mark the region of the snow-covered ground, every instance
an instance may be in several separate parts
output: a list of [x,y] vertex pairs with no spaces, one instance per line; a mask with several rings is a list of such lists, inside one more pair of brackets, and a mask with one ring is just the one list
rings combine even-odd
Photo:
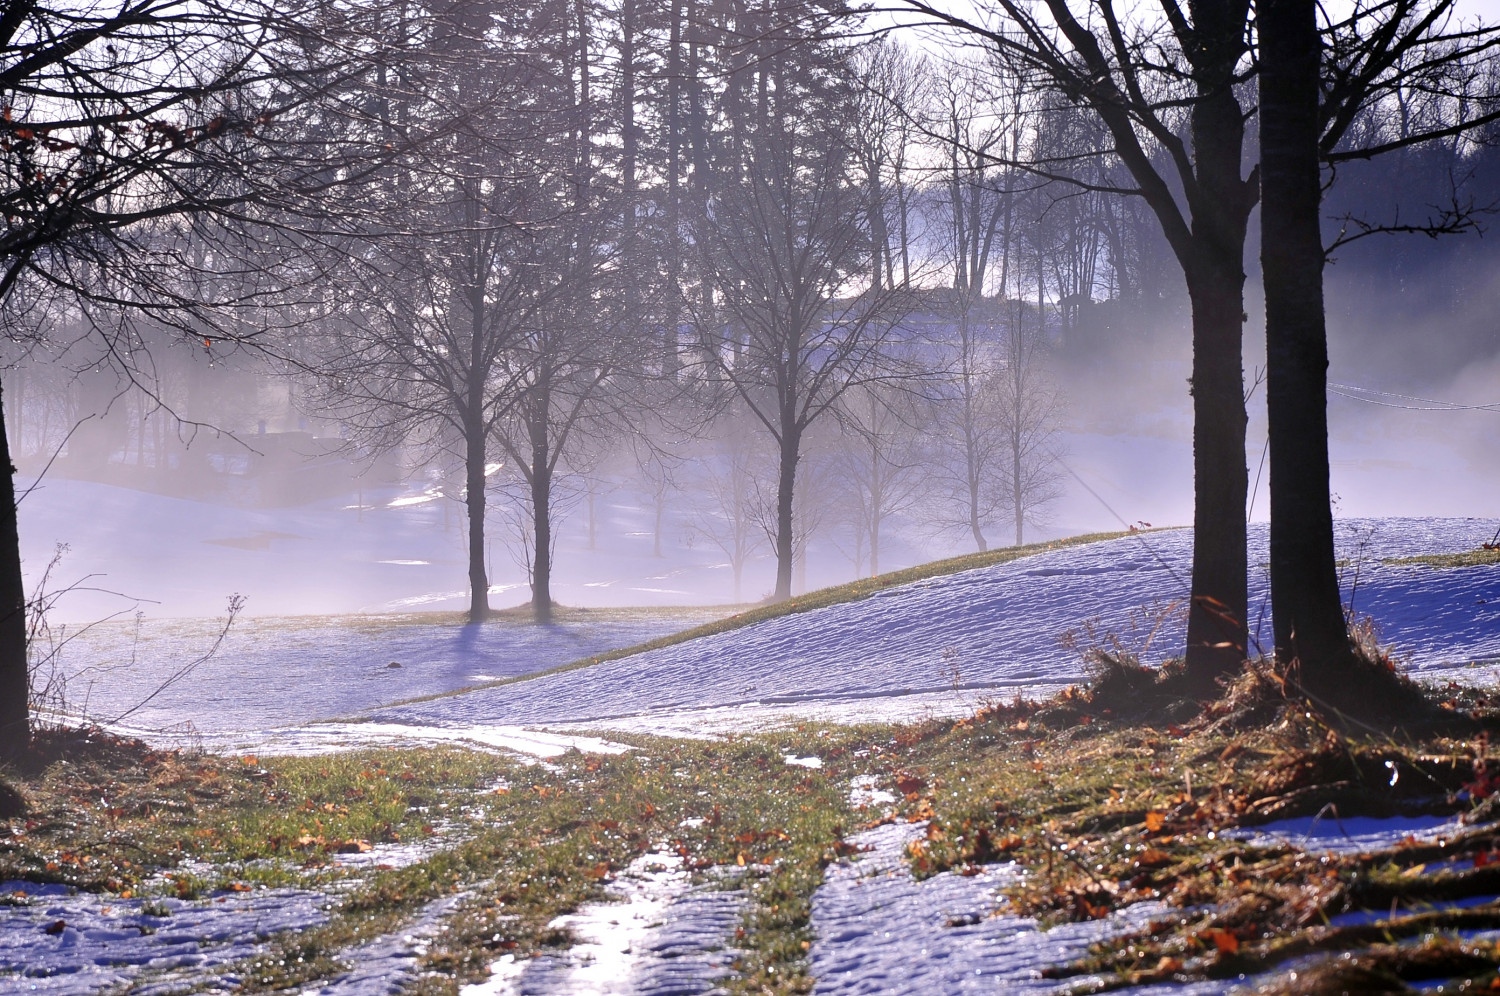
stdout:
[[[1150,661],[1176,651],[1182,624],[1171,606],[1186,594],[1191,534],[1173,530],[1067,549],[893,589],[865,600],[780,618],[611,662],[400,705],[374,705],[488,675],[528,673],[548,646],[562,642],[556,661],[642,638],[639,621],[560,638],[555,630],[388,625],[374,620],[329,620],[304,628],[285,621],[256,621],[246,640],[226,648],[225,671],[184,678],[182,698],[153,702],[152,721],[164,727],[192,721],[210,746],[324,750],[383,740],[457,740],[542,755],[568,747],[619,751],[606,732],[617,728],[704,736],[808,715],[853,722],[960,712],[993,697],[1038,693],[1084,676],[1078,655],[1057,642],[1069,630],[1085,642],[1112,634]],[[875,850],[832,867],[814,902],[813,973],[823,994],[1062,991],[1033,977],[1036,967],[1080,953],[1105,933],[1145,921],[1151,909],[1130,909],[1114,920],[1038,932],[1035,924],[999,910],[995,892],[1015,870],[996,865],[980,875],[913,881],[896,860],[913,827],[881,827],[855,841]],[[1345,586],[1359,611],[1375,615],[1401,659],[1422,674],[1490,678],[1500,661],[1500,566],[1453,569],[1386,565],[1381,558],[1472,549],[1496,532],[1496,520],[1411,519],[1341,523]],[[570,922],[586,947],[543,964],[500,961],[484,992],[708,992],[721,969],[736,900],[730,894],[698,895],[672,868],[642,866],[620,880],[621,906],[585,908]],[[52,992],[91,992],[90,976],[127,984],[140,965],[181,956],[140,934],[138,905],[43,894],[0,919],[0,949],[15,935],[71,973],[47,979]],[[257,913],[263,917],[236,934],[254,951],[255,937],[323,917],[316,895],[260,896],[227,898],[203,916]],[[282,705],[263,704],[302,679],[330,697],[320,712],[346,703],[358,721],[287,728]],[[351,962],[379,955],[392,972],[407,971],[424,942],[423,922],[350,954]],[[185,978],[202,979],[231,942],[214,933],[195,961],[177,966]],[[219,692],[210,722],[190,691],[200,679]],[[364,994],[376,981],[357,971],[328,991]],[[161,638],[184,654],[204,631],[190,627]],[[1253,611],[1265,605],[1264,571],[1254,567]],[[1251,564],[1264,563],[1264,529],[1255,530]],[[198,913],[185,907],[172,915],[187,926]],[[618,974],[602,980],[598,967],[611,965]],[[331,645],[342,649],[332,658],[317,655]],[[344,680],[358,691],[332,691]]]
[[[97,483],[47,477],[19,505],[23,560],[28,582],[34,585],[60,543],[70,548],[52,578],[54,588],[84,578],[84,589],[61,599],[54,616],[80,623],[138,607],[152,618],[211,617],[221,614],[231,593],[246,596],[246,614],[273,616],[466,610],[467,606],[467,537],[462,504],[421,486],[387,487],[290,508],[261,509],[181,499]],[[576,508],[557,525],[552,593],[560,604],[585,607],[725,605],[735,601],[732,574],[723,554],[696,530],[696,514],[684,498],[666,509],[661,557],[653,556],[653,510],[628,491],[599,498],[595,544],[590,546],[585,513]],[[531,598],[527,573],[511,552],[520,545],[514,530],[499,513],[489,523],[487,567],[493,607],[522,604]],[[852,578],[853,565],[830,540],[815,540],[802,583],[813,589]],[[882,548],[886,570],[932,558],[931,542],[925,530],[892,526]],[[742,599],[759,600],[773,588],[775,562],[762,551],[745,568]]]
[[158,693],[163,680],[202,657],[222,630],[222,619],[147,619],[59,629],[54,636],[64,642],[55,672],[65,680],[65,705],[107,722],[129,714],[124,725],[147,730],[189,723],[201,735],[279,727],[343,716],[396,700],[441,693],[563,665],[585,657],[641,643],[723,616],[724,610],[681,608],[577,611],[548,627],[501,619],[475,627],[420,616],[252,617],[237,620],[216,654]]
[[[1182,634],[1180,605],[1188,586],[1192,533],[1180,529],[1053,551],[1007,563],[894,588],[858,602],[788,616],[588,668],[369,713],[381,722],[419,725],[530,724],[588,724],[604,728],[721,731],[787,714],[856,721],[968,711],[984,699],[1041,692],[1086,676],[1078,654],[1059,645],[1059,637],[1071,631],[1083,643],[1115,636],[1149,662],[1179,652]],[[1383,564],[1382,558],[1475,548],[1495,531],[1495,521],[1450,519],[1342,523],[1346,593],[1379,623],[1384,640],[1409,668],[1424,674],[1500,661],[1500,566],[1448,569]],[[1270,625],[1264,568],[1256,566],[1252,578],[1253,629],[1268,638]],[[1258,526],[1252,538],[1251,564],[1264,564],[1266,535]]]
[[[392,703],[513,677],[642,641],[714,616],[715,610],[600,611],[550,628],[504,622],[477,628],[405,618],[248,619],[235,628],[218,655],[125,720],[133,730],[191,725],[193,734],[246,747],[306,750],[405,730],[407,736],[496,742],[538,725],[688,734],[754,728],[776,718],[809,717],[832,721],[909,720],[967,712],[994,698],[1043,694],[1086,677],[1079,653],[1059,643],[1066,633],[1080,646],[1116,639],[1148,662],[1179,652],[1190,567],[1191,531],[1174,529],[1048,552],[1007,563],[890,589],[862,601],[796,614],[614,661],[400,705]],[[1371,615],[1400,662],[1421,675],[1500,663],[1500,566],[1451,569],[1383,564],[1385,558],[1473,549],[1493,535],[1500,522],[1475,519],[1344,520],[1339,526],[1344,592],[1358,613]],[[63,653],[69,702],[107,720],[134,706],[210,642],[214,626],[206,621],[146,621],[139,629],[119,622],[84,632]],[[1251,630],[1269,639],[1264,526],[1252,528]],[[364,733],[346,726],[288,730],[296,723],[344,716],[375,722]]]

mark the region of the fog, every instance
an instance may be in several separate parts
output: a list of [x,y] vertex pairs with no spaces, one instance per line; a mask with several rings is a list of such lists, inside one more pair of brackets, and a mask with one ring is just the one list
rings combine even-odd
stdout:
[[[243,130],[266,154],[250,176],[234,153],[210,165],[254,192],[231,222],[184,201],[170,173],[140,188],[167,221],[133,226],[122,242],[48,246],[4,298],[4,426],[23,484],[20,529],[26,580],[58,620],[215,615],[236,592],[252,615],[485,611],[510,606],[618,607],[747,603],[979,549],[1098,531],[1189,524],[1194,502],[1189,309],[1180,260],[1145,203],[1098,116],[969,48],[828,38],[789,19],[784,47],[760,53],[768,28],[743,11],[714,26],[634,26],[607,4],[581,22],[523,5],[506,17],[476,9],[473,22],[436,12],[392,58],[432,85],[407,88],[382,64]],[[1492,99],[1500,74],[1478,56],[1452,90],[1382,90],[1358,107],[1346,140],[1392,150],[1325,175],[1331,498],[1341,519],[1500,516],[1494,448],[1500,345],[1493,316],[1500,268],[1484,232],[1500,202],[1500,161],[1493,124],[1453,136],[1445,124]],[[1256,219],[1252,214],[1245,264],[1248,518],[1268,517]],[[372,137],[369,106],[435,127],[408,142]],[[277,143],[363,162],[360,179],[324,185],[324,169]],[[42,143],[62,169],[78,144]],[[224,117],[197,136],[217,141]]]
[[[59,377],[60,366],[25,366],[24,388],[6,396],[26,493],[19,510],[28,584],[35,588],[59,544],[67,544],[47,583],[51,589],[80,585],[56,603],[54,620],[81,622],[136,610],[154,618],[220,615],[230,593],[242,593],[253,616],[458,610],[466,606],[464,507],[451,470],[411,449],[374,453],[351,449],[337,425],[300,404],[294,381],[251,365],[217,362],[168,348],[159,365],[178,362],[184,393],[210,399],[164,413],[105,374]],[[1335,511],[1340,518],[1500,516],[1500,463],[1495,457],[1500,356],[1486,349],[1488,294],[1456,307],[1443,301],[1426,314],[1408,307],[1398,326],[1381,323],[1382,306],[1346,289],[1348,266],[1331,269],[1330,447]],[[1060,489],[1025,532],[1029,541],[1143,524],[1184,525],[1191,521],[1193,495],[1187,330],[1170,316],[1146,334],[1080,354],[1057,345],[1047,364],[1065,403],[1053,442]],[[557,524],[555,597],[560,604],[585,607],[727,604],[736,601],[731,560],[712,535],[726,513],[704,470],[722,466],[722,445],[706,430],[667,441],[671,469],[665,486],[633,457],[624,432],[586,474],[569,474]],[[869,573],[868,543],[845,515],[850,496],[838,455],[850,442],[835,429],[820,441],[805,462],[800,514],[815,520],[794,577],[798,591]],[[971,539],[944,517],[937,488],[916,487],[883,526],[879,567],[886,570],[975,549]],[[494,473],[488,561],[494,606],[521,605],[530,599],[523,534],[503,466]],[[1268,518],[1262,392],[1252,395],[1246,461],[1256,486],[1248,513],[1254,521]],[[738,601],[769,595],[775,571],[762,520],[754,521]],[[1247,330],[1247,384],[1258,367],[1254,322]],[[995,546],[1009,542],[1006,522],[987,529]],[[727,431],[753,437],[756,427],[742,421]],[[180,418],[216,427],[192,430]]]

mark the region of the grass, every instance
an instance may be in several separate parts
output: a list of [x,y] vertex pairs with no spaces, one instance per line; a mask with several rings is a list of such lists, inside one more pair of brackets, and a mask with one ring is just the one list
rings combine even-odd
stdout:
[[[804,727],[702,742],[613,734],[634,748],[623,755],[567,754],[541,765],[454,747],[359,752],[308,758],[217,758],[165,752],[102,737],[63,737],[18,785],[32,808],[0,834],[0,877],[53,881],[119,896],[212,897],[216,890],[298,885],[339,896],[327,924],[273,940],[264,953],[232,969],[247,993],[305,987],[338,973],[351,946],[403,928],[432,900],[459,896],[409,989],[420,996],[453,996],[502,953],[528,959],[571,944],[555,917],[606,897],[607,882],[650,849],[674,851],[703,881],[741,889],[747,900],[729,992],[783,996],[810,992],[811,902],[828,864],[849,855],[843,838],[876,818],[927,821],[926,833],[905,855],[917,879],[1004,859],[1027,871],[1004,895],[1003,911],[1056,923],[1096,919],[1145,900],[1166,904],[1147,929],[1115,937],[1048,974],[1082,994],[1145,984],[1254,978],[1266,993],[1403,992],[1406,981],[1446,977],[1467,992],[1499,987],[1500,946],[1469,935],[1500,927],[1500,765],[1486,735],[1439,730],[1398,739],[1354,735],[1328,724],[1262,668],[1251,670],[1220,702],[1142,704],[1121,679],[1038,703],[994,704],[965,719],[900,726]],[[1223,831],[1292,815],[1381,816],[1412,812],[1467,814],[1473,826],[1432,845],[1410,841],[1370,854],[1319,855],[1284,846],[1252,846]],[[847,585],[741,615],[739,624],[868,596],[889,586],[999,561],[1019,551],[996,551]],[[415,841],[421,859],[404,868],[341,867],[340,851]],[[855,776],[871,776],[900,798],[890,815],[851,810],[847,790]],[[1452,685],[1432,692],[1438,710],[1496,718],[1488,696]],[[1374,923],[1337,926],[1332,918],[1353,909],[1375,911]],[[817,771],[785,764],[786,755],[820,757]]]
[[1426,554],[1400,558],[1389,558],[1382,562],[1388,565],[1420,565],[1438,568],[1451,568],[1481,566],[1500,564],[1500,546],[1493,549],[1481,549],[1456,553],[1434,554]]
[[[957,556],[813,591],[784,601],[767,603],[646,642],[606,653],[587,657],[552,668],[478,684],[460,690],[416,697],[390,704],[403,705],[449,697],[478,689],[493,688],[589,667],[609,661],[621,659],[779,618],[864,599],[893,587],[1008,562],[1047,551],[1121,538],[1133,534],[1129,531],[1085,534],[1047,542],[1000,548],[984,552]],[[524,606],[510,611],[529,614],[531,610]]]
[[[0,878],[62,883],[124,899],[163,896],[210,901],[217,893],[289,886],[329,890],[344,897],[326,925],[277,939],[266,953],[231,970],[248,993],[300,986],[339,972],[341,951],[399,927],[432,900],[462,892],[462,903],[427,956],[419,992],[452,994],[460,983],[484,978],[489,962],[505,951],[526,957],[568,943],[567,936],[548,926],[557,915],[602,897],[605,882],[653,846],[674,850],[699,872],[726,867],[752,899],[738,992],[804,992],[810,894],[854,817],[846,806],[847,783],[870,739],[865,730],[791,732],[708,744],[633,737],[637,749],[618,757],[569,753],[544,766],[456,748],[366,751],[314,758],[220,758],[154,751],[142,744],[94,735],[91,745],[17,780],[31,807],[0,839]],[[340,867],[336,853],[395,841],[424,843],[423,859],[403,868]],[[816,752],[827,760],[820,772],[785,764],[785,754]]]
[[[880,814],[850,809],[849,781],[866,774],[899,795],[894,818],[928,820],[927,834],[906,855],[917,878],[1009,858],[1029,871],[1004,897],[1009,910],[1053,922],[1097,918],[1141,900],[1164,900],[1170,909],[1146,931],[1117,938],[1051,973],[1090,992],[1149,982],[1265,975],[1269,991],[1318,993],[1357,989],[1359,978],[1412,978],[1426,970],[1489,984],[1500,952],[1462,939],[1456,931],[1499,924],[1500,834],[1484,823],[1439,845],[1403,846],[1373,855],[1309,856],[1284,847],[1254,848],[1221,833],[1227,827],[1318,811],[1332,801],[1341,816],[1491,807],[1500,780],[1486,740],[1433,735],[1407,742],[1348,737],[1286,701],[1267,724],[1236,726],[1236,710],[1216,705],[1185,725],[1116,722],[1101,699],[1075,690],[1048,704],[994,705],[966,719],[897,726],[802,728],[701,742],[621,735],[635,749],[620,755],[566,754],[542,766],[457,748],[363,751],[309,758],[211,758],[100,739],[17,780],[32,809],[0,837],[0,877],[63,882],[108,894],[213,896],[216,890],[291,885],[330,891],[340,899],[325,925],[274,940],[263,954],[232,969],[247,993],[307,986],[336,974],[349,947],[402,927],[434,899],[461,897],[425,956],[412,993],[451,996],[504,952],[524,959],[569,945],[570,937],[550,925],[558,915],[603,898],[608,881],[650,848],[674,851],[704,880],[739,888],[748,899],[730,992],[784,995],[809,992],[810,903],[827,865],[848,853],[842,839]],[[421,859],[404,868],[346,868],[334,862],[340,849],[394,841],[423,843]],[[1348,908],[1390,911],[1375,928],[1331,928],[1327,918]],[[1468,909],[1424,909],[1427,903],[1478,898]],[[786,755],[820,757],[817,771],[784,763]],[[1289,980],[1290,959],[1317,985]]]

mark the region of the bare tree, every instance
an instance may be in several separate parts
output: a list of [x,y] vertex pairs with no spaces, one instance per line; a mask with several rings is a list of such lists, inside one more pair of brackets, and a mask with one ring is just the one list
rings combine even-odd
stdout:
[[[1130,174],[1131,184],[1105,186],[1107,192],[1140,196],[1150,207],[1183,271],[1192,304],[1195,498],[1193,570],[1186,652],[1190,680],[1207,693],[1217,677],[1239,667],[1247,650],[1247,611],[1245,409],[1241,352],[1244,316],[1244,247],[1249,217],[1258,199],[1258,177],[1243,170],[1246,113],[1240,87],[1249,72],[1249,0],[1205,0],[1186,11],[1170,3],[1159,20],[1140,10],[1123,14],[1113,0],[1091,0],[1077,11],[1064,0],[1048,0],[1036,7],[1013,0],[994,0],[977,13],[956,13],[927,0],[904,0],[908,8],[991,51],[1028,88],[1089,109],[1104,126],[1110,144],[1096,153],[1118,157]],[[1087,188],[1098,186],[1069,173],[1069,162],[1020,162],[1016,165]]]
[[[1259,15],[1262,183],[1264,192],[1262,259],[1266,293],[1267,379],[1271,496],[1271,585],[1276,657],[1284,663],[1298,662],[1304,687],[1339,707],[1390,709],[1391,702],[1370,703],[1369,682],[1349,680],[1353,656],[1338,589],[1329,488],[1326,399],[1328,362],[1322,272],[1328,250],[1382,230],[1438,235],[1474,228],[1475,208],[1455,201],[1418,224],[1363,223],[1350,226],[1325,250],[1319,216],[1324,187],[1318,169],[1428,143],[1455,139],[1500,117],[1500,99],[1488,81],[1489,54],[1500,42],[1500,29],[1455,23],[1450,0],[1399,0],[1393,3],[1357,3],[1346,18],[1319,26],[1316,5],[1296,0],[1271,0]],[[1372,119],[1386,119],[1387,127],[1358,128]],[[1414,101],[1427,112],[1413,115]]]
[[[335,147],[281,140],[280,121],[353,78],[367,78],[383,62],[384,42],[365,28],[381,13],[376,7],[317,13],[292,5],[230,0],[184,5],[173,0],[135,0],[79,6],[12,3],[0,17],[0,99],[6,110],[0,128],[0,301],[10,337],[32,337],[28,310],[11,307],[22,284],[67,298],[143,313],[221,352],[255,341],[258,328],[242,311],[274,285],[286,292],[306,277],[306,231],[326,226],[318,198],[332,188],[358,182],[387,154],[384,141],[350,141]],[[24,607],[10,454],[0,425],[0,758],[16,760],[28,741]],[[343,105],[329,116],[360,117],[364,108]],[[342,37],[330,46],[317,36],[323,31]]]
[[835,67],[845,66],[840,54],[808,43],[756,64],[762,95],[752,120],[735,125],[740,135],[720,168],[737,176],[724,183],[698,233],[706,248],[716,308],[695,316],[707,342],[704,359],[773,438],[778,448],[775,547],[778,565],[774,598],[789,598],[792,581],[796,476],[805,435],[851,388],[893,378],[890,360],[897,343],[898,292],[861,285],[872,269],[867,203],[856,177],[851,138],[857,107],[853,90],[836,79]]
[[1046,361],[1049,345],[1044,325],[1045,309],[1039,305],[1033,322],[1026,321],[1021,303],[1016,303],[1016,317],[1007,330],[1002,347],[1002,367],[994,374],[994,401],[1004,457],[1000,462],[1003,502],[1012,516],[1016,546],[1024,543],[1024,525],[1041,523],[1049,504],[1062,496],[1061,478],[1057,468],[1059,442],[1057,430],[1063,404],[1057,387],[1048,375]]
[[[570,11],[505,8],[459,3],[408,41],[404,60],[394,67],[406,83],[382,109],[386,130],[399,135],[413,121],[435,116],[459,123],[444,140],[418,146],[379,175],[380,224],[365,227],[345,253],[344,278],[326,307],[329,318],[313,362],[323,375],[325,405],[355,431],[355,441],[384,449],[404,444],[432,454],[446,452],[464,468],[471,621],[489,616],[486,517],[497,435],[519,411],[531,419],[549,411],[560,362],[555,322],[586,289],[596,259],[577,250],[587,208],[580,203],[575,93],[559,69],[572,59]],[[508,45],[524,36],[527,47]]]
[[869,575],[880,574],[882,527],[889,518],[914,509],[927,495],[932,456],[926,443],[929,424],[927,399],[906,385],[868,384],[844,394],[837,414],[842,437],[834,453],[835,478],[840,482],[838,501],[856,534],[856,571],[862,566],[863,552],[867,547]]
[[704,456],[692,462],[693,486],[699,500],[698,511],[693,521],[693,533],[708,540],[727,557],[733,578],[733,598],[736,603],[743,601],[743,577],[745,565],[763,548],[766,539],[756,483],[764,478],[764,466],[769,461],[753,434],[745,431],[746,416],[742,411],[738,418],[722,417],[706,442]]

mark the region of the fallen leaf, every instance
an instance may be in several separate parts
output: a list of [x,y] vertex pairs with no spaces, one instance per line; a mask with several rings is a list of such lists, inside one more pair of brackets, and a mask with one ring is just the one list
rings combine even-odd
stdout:
[[1209,928],[1199,933],[1198,937],[1206,942],[1212,942],[1221,954],[1235,954],[1239,949],[1239,939],[1233,932],[1219,928]]
[[1148,831],[1154,833],[1162,830],[1165,825],[1166,819],[1165,814],[1159,811],[1148,811],[1145,815],[1145,826]]

